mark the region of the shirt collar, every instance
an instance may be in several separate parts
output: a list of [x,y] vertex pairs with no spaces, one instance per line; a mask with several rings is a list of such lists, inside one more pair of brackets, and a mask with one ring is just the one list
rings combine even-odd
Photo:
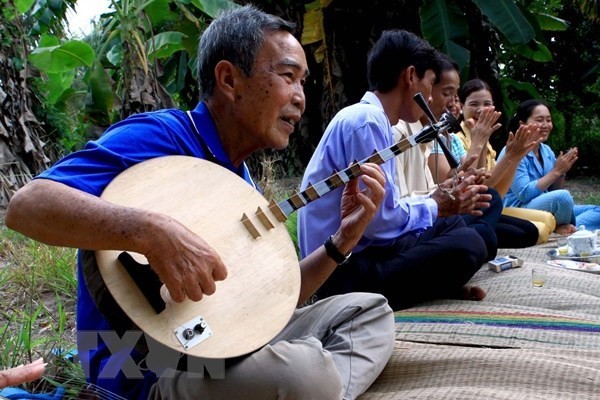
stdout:
[[383,106],[381,102],[377,96],[373,92],[369,91],[367,91],[363,96],[360,102],[373,105],[381,109],[382,110],[384,110]]
[[201,136],[209,150],[220,164],[230,169],[235,170],[235,168],[225,152],[221,139],[216,130],[212,117],[208,108],[204,102],[200,102],[191,113],[193,120]]
[[203,140],[215,160],[222,166],[230,170],[243,178],[254,186],[258,190],[260,189],[254,182],[247,167],[245,162],[242,162],[239,167],[235,167],[227,155],[223,147],[222,141],[216,130],[214,122],[207,105],[203,102],[199,102],[193,111],[191,111],[191,115],[198,130],[201,136],[199,140]]

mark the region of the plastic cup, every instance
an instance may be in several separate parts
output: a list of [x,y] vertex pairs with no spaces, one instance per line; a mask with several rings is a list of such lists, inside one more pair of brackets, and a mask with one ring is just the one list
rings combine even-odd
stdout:
[[568,239],[566,236],[562,236],[557,238],[557,250],[558,254],[562,256],[566,256],[568,253]]

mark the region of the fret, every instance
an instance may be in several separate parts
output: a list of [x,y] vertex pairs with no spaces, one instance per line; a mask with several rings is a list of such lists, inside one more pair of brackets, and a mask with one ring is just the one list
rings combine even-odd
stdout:
[[333,174],[327,178],[313,185],[309,183],[308,187],[304,191],[295,193],[290,197],[277,203],[272,200],[269,209],[275,216],[278,221],[283,222],[293,212],[339,187],[344,185],[354,178],[361,176],[360,166],[365,163],[373,163],[380,165],[420,143],[432,140],[436,137],[438,133],[448,128],[453,120],[444,119],[440,122],[423,128],[418,134],[404,138],[385,149],[379,151],[375,150],[372,155],[360,161],[354,161],[347,169],[340,171],[333,171]]
[[301,207],[307,204],[307,203],[303,196],[299,193],[296,193],[287,200],[291,203],[290,204],[294,207],[294,211]]
[[[400,146],[400,143],[397,143],[395,144],[388,149],[396,156],[403,152],[404,149]],[[405,140],[407,139],[402,139]]]
[[308,202],[318,199],[320,196],[320,195],[317,190],[313,187],[311,183],[309,183],[307,189],[302,193],[305,193],[305,199],[306,197]]
[[334,175],[331,176],[324,181],[330,189],[334,189],[342,185],[344,183],[343,182],[337,171],[334,171]]
[[273,200],[272,199],[269,205],[269,209],[279,222],[284,222],[290,214],[294,211],[289,205],[286,200],[278,203]]
[[354,163],[345,171],[348,171],[347,174],[350,179],[352,179],[361,175],[360,165],[362,164],[355,160]]
[[378,165],[379,165],[383,164],[386,160],[383,159],[379,152],[375,151],[374,152],[367,160],[367,162],[374,163]]

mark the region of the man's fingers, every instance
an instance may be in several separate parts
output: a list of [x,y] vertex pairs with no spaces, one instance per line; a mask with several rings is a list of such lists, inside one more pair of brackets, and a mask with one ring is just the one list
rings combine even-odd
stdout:
[[180,303],[184,301],[186,297],[186,294],[184,289],[181,285],[181,284],[174,282],[168,282],[170,283],[165,282],[165,286],[167,287],[168,291],[168,296],[174,301],[178,303]]
[[223,263],[219,263],[213,270],[212,272],[212,276],[215,281],[221,281],[227,278],[228,274],[228,273],[227,269]]
[[385,175],[379,165],[372,163],[366,163],[361,166],[361,170],[364,175],[371,177],[377,181],[381,186],[385,186]]
[[205,290],[201,285],[200,283],[196,284],[194,284],[191,282],[186,285],[185,290],[186,297],[195,302],[200,301],[203,297],[203,293]]

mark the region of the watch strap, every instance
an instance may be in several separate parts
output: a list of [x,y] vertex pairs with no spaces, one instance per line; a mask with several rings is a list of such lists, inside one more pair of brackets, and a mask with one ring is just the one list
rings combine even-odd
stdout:
[[334,260],[338,265],[346,262],[352,253],[351,251],[344,255],[337,248],[334,244],[332,240],[332,236],[329,236],[326,240],[324,244],[325,249],[328,256]]

